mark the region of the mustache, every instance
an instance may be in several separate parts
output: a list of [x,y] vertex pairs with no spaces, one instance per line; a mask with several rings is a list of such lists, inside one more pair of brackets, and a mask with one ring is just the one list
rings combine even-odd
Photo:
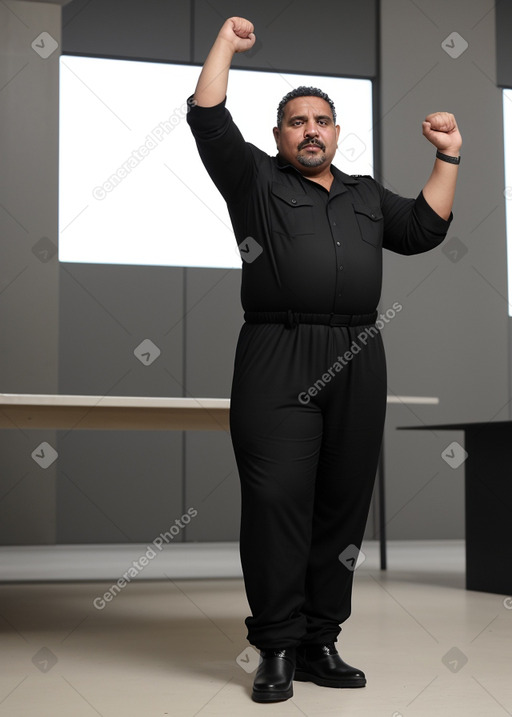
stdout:
[[319,147],[323,150],[325,150],[325,146],[320,140],[312,139],[306,139],[298,145],[298,150],[302,149],[308,145],[315,145]]

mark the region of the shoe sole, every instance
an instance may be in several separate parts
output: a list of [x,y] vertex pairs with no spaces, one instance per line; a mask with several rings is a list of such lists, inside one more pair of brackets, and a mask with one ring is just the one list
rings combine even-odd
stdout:
[[274,702],[285,701],[293,696],[293,687],[290,687],[288,690],[280,692],[261,692],[253,690],[252,695],[253,701],[261,703]]
[[362,678],[345,680],[329,680],[300,670],[296,670],[294,680],[304,682],[310,681],[320,686],[339,688],[358,688],[366,686],[366,679]]

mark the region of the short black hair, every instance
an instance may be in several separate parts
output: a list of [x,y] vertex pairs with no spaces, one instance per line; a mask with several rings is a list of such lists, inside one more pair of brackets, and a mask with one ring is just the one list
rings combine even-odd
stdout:
[[325,100],[329,105],[331,109],[334,123],[336,123],[336,113],[334,103],[328,95],[320,89],[313,87],[300,86],[286,94],[279,103],[277,110],[277,127],[281,128],[285,105],[290,101],[298,97],[309,96],[319,97]]

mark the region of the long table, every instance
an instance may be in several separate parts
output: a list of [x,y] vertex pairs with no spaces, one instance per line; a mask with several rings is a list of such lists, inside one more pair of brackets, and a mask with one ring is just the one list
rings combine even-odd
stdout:
[[[229,430],[230,398],[151,397],[105,396],[50,394],[17,394],[1,393],[0,398],[0,429],[105,430]],[[386,539],[384,460],[382,449],[377,477],[379,508],[380,563],[382,571],[387,568]],[[395,396],[390,394],[387,398],[388,404],[416,405],[438,405],[439,399],[435,397]]]
[[0,429],[13,429],[132,430],[229,430],[229,414],[230,398],[184,398],[74,395],[16,394],[0,394]]

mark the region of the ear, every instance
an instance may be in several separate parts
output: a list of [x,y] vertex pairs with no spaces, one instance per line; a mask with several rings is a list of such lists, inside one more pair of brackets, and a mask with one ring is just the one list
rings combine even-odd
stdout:
[[340,131],[340,125],[336,125],[335,127],[336,131],[336,140],[338,143]]
[[273,129],[273,133],[277,148],[279,150],[280,131],[278,127],[274,127]]

